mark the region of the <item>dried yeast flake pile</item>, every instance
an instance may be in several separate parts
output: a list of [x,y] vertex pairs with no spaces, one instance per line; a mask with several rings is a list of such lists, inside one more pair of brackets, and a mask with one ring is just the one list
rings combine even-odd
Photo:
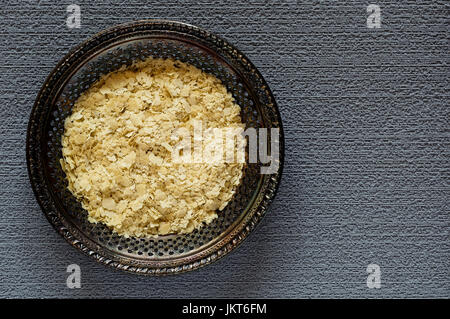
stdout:
[[90,89],[83,93],[74,105],[72,114],[65,120],[65,131],[62,139],[63,157],[60,162],[67,177],[69,189],[89,213],[89,222],[104,223],[120,235],[140,237],[147,237],[172,233],[188,233],[217,217],[216,211],[224,208],[231,199],[242,177],[243,163],[172,163],[172,151],[177,141],[172,139],[174,130],[184,128],[193,133],[193,123],[200,120],[204,128],[243,128],[239,108],[220,80],[192,66],[175,60],[151,58],[101,77]]

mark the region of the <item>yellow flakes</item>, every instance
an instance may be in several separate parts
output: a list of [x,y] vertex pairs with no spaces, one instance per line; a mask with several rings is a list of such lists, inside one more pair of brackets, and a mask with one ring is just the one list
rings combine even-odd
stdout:
[[[225,209],[242,177],[243,163],[228,163],[224,161],[182,162],[173,161],[172,153],[185,152],[185,146],[179,147],[179,138],[173,138],[176,132],[186,132],[190,140],[194,142],[194,123],[201,122],[203,130],[234,128],[244,128],[240,116],[240,109],[224,86],[217,78],[183,62],[167,59],[156,59],[150,58],[106,75],[100,79],[77,100],[70,115],[65,122],[61,165],[67,176],[69,189],[88,212],[88,221],[95,223],[104,223],[121,236],[149,237],[174,233],[188,233],[217,218],[217,211]],[[224,141],[220,138],[206,138],[201,150],[203,152]]]
[[102,204],[103,208],[107,209],[112,211],[115,210],[116,206],[114,199],[110,198],[105,198],[102,200]]

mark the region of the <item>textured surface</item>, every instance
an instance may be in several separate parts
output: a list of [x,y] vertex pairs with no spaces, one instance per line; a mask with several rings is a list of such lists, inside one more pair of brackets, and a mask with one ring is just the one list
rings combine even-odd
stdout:
[[[4,297],[444,297],[450,297],[449,183],[450,177],[449,85],[450,57],[448,53],[449,8],[444,1],[376,1],[382,11],[382,29],[367,29],[366,24],[366,2],[322,1],[288,1],[248,2],[244,5],[203,0],[187,3],[170,0],[160,3],[131,0],[109,3],[77,1],[82,11],[81,29],[67,29],[65,22],[67,1],[58,4],[48,1],[11,1],[0,8],[0,173],[2,185],[0,192],[0,295]],[[167,18],[195,24],[223,36],[243,50],[265,76],[277,99],[284,122],[286,138],[286,159],[283,179],[278,195],[261,225],[238,250],[215,264],[189,274],[160,278],[144,278],[112,270],[97,264],[68,245],[51,227],[41,212],[31,191],[26,170],[24,140],[29,113],[39,88],[54,65],[70,48],[98,31],[118,23],[145,18]],[[80,264],[82,273],[82,289],[69,290],[66,286],[66,267],[72,263]],[[380,265],[382,273],[382,289],[368,289],[366,267],[370,262]]]

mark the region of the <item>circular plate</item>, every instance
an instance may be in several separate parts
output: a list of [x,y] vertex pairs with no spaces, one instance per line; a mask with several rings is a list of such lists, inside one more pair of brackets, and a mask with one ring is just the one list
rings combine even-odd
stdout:
[[[179,273],[199,268],[224,256],[238,246],[249,234],[261,220],[275,194],[280,181],[284,155],[284,141],[281,119],[273,96],[266,82],[253,64],[236,48],[218,36],[194,26],[170,21],[138,21],[111,28],[96,35],[75,48],[61,60],[48,77],[38,95],[29,120],[26,152],[29,176],[36,197],[45,215],[56,230],[71,244],[100,263],[119,269],[139,274],[156,275]],[[87,221],[87,213],[67,189],[67,182],[59,162],[61,156],[61,137],[64,132],[64,120],[71,112],[71,108],[81,93],[90,87],[101,76],[119,68],[150,56],[177,59],[193,65],[219,78],[241,107],[241,116],[247,128],[279,129],[279,158],[275,159],[277,169],[271,174],[261,174],[261,169],[268,163],[246,163],[243,178],[232,200],[212,223],[204,226],[190,234],[161,236],[157,238],[127,238],[119,236],[102,224],[92,224]],[[268,146],[273,135],[269,134]]]

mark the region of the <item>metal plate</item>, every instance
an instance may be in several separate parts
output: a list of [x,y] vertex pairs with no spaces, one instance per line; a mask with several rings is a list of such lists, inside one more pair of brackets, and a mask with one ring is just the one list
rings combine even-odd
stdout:
[[[64,57],[50,74],[37,97],[29,122],[27,138],[27,160],[30,180],[37,199],[43,211],[54,228],[71,244],[101,263],[130,272],[153,275],[183,272],[201,267],[225,255],[240,244],[260,221],[276,192],[281,176],[284,154],[284,143],[281,119],[273,96],[262,76],[251,62],[237,49],[219,37],[196,27],[176,22],[162,21],[139,21],[115,27],[100,33],[77,47]],[[155,239],[120,237],[102,224],[92,224],[87,221],[87,213],[67,189],[67,183],[59,162],[61,156],[61,137],[64,132],[64,120],[70,113],[76,99],[101,76],[137,60],[151,57],[174,58],[191,64],[219,78],[241,107],[241,116],[247,127],[262,128],[280,128],[280,161],[277,173],[266,175],[260,174],[261,162],[246,164],[242,182],[232,200],[213,222],[189,234],[161,236]]]

